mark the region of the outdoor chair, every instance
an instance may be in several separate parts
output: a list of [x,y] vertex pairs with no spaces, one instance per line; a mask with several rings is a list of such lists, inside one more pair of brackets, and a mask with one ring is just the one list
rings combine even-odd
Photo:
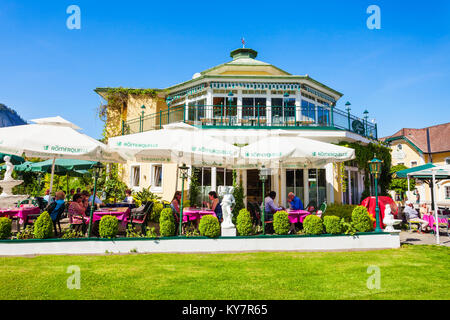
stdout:
[[321,216],[326,212],[327,206],[326,202],[324,201],[318,210],[314,212],[315,215],[319,215]]
[[61,220],[66,209],[66,205],[59,207],[55,220],[53,222],[55,236],[58,234],[57,229],[57,225],[59,228],[59,232],[61,233],[62,231],[60,223],[60,219]]
[[308,203],[308,204],[305,208],[305,210],[311,212],[309,213],[314,213],[316,210],[316,202],[313,200]]
[[438,225],[437,226],[435,221],[434,223],[432,224],[436,226],[436,232],[439,232],[439,228],[443,228],[446,229],[447,236],[449,236],[449,217],[444,215],[438,215],[438,219],[446,219],[446,223],[438,223]]
[[[265,230],[266,233],[273,233],[273,214],[269,213],[266,212],[264,216]],[[254,209],[255,207],[256,212],[259,217],[262,217],[262,212],[261,208],[257,203],[253,203]],[[258,219],[261,220],[261,219],[262,218]]]
[[19,202],[18,201],[17,207],[19,208],[23,205],[27,204],[32,205],[38,207],[39,205],[38,201],[34,199],[33,199],[29,198],[31,199],[26,199]]
[[412,230],[411,226],[413,225],[417,225],[417,230],[420,230],[421,224],[421,222],[417,220],[413,219],[410,219],[409,214],[405,212],[405,217],[409,226],[409,232],[412,232]]
[[37,205],[40,209],[41,211],[45,209],[47,207],[48,203],[48,202],[41,197],[36,197],[35,200],[37,201]]
[[133,209],[130,214],[130,223],[134,228],[136,225],[140,226],[142,234],[146,234],[146,226],[149,218],[153,209],[154,201],[150,201],[145,205],[143,210],[139,210],[140,208],[136,210]]
[[[33,225],[36,220],[40,215],[41,213],[37,214],[28,214],[26,220],[25,220],[23,225],[24,231],[28,225]],[[18,231],[20,231],[20,226],[18,222],[17,223]]]
[[260,217],[258,215],[256,210],[251,202],[248,202],[247,205],[247,209],[250,213],[252,220],[252,224],[255,225],[259,225],[260,223]]

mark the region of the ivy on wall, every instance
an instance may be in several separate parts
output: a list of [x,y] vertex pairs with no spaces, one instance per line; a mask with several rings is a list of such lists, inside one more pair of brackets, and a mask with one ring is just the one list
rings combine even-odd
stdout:
[[[383,161],[381,174],[378,180],[378,184],[380,188],[380,195],[388,195],[389,186],[392,180],[391,171],[391,157],[390,148],[387,147],[380,143],[369,143],[368,145],[364,145],[358,142],[340,142],[339,145],[354,149],[356,158],[351,161],[355,161],[359,169],[364,170],[365,179],[364,180],[364,190],[362,194],[362,200],[370,195],[371,183],[372,179],[369,167],[369,161],[373,159],[375,156],[379,159]],[[340,181],[344,180],[342,176]],[[348,165],[348,162],[344,163]]]
[[120,88],[107,88],[106,93],[102,94],[107,103],[100,105],[98,109],[98,117],[105,123],[103,133],[103,142],[106,142],[109,137],[121,134],[121,122],[124,108],[130,96],[138,97],[157,98],[158,91],[154,89],[137,89],[118,87]]

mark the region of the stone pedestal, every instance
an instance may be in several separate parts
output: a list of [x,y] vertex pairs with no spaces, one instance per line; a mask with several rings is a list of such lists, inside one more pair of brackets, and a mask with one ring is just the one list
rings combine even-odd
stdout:
[[224,237],[236,237],[237,233],[236,234],[236,229],[235,227],[231,228],[226,228],[222,227],[221,230],[221,236]]

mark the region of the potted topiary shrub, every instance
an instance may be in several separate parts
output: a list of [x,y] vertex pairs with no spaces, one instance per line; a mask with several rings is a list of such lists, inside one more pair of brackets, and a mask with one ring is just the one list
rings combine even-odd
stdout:
[[247,236],[251,234],[252,232],[252,219],[250,213],[246,208],[240,210],[238,216],[236,220],[236,228],[239,233],[239,235],[243,236]]
[[362,206],[358,206],[356,207],[355,207],[352,213],[352,223],[357,231],[360,232],[368,232],[373,231],[373,223],[371,219],[368,211],[366,207]]
[[6,217],[2,217],[4,218],[0,218],[0,239],[5,240],[5,239],[9,239],[11,237],[12,221],[12,220]]
[[101,218],[99,226],[99,231],[100,237],[105,238],[115,238],[118,232],[118,227],[119,223],[117,217],[113,216],[106,215]]
[[34,224],[34,238],[39,239],[45,239],[53,237],[53,223],[51,218],[48,212],[44,211],[36,220]]
[[324,226],[321,218],[315,215],[308,215],[305,219],[303,223],[303,227],[306,234],[313,235],[318,235],[323,233]]
[[326,216],[323,218],[323,222],[327,234],[338,234],[342,233],[342,227],[341,220],[339,217],[335,216]]
[[216,237],[220,236],[220,226],[219,222],[217,218],[211,215],[206,215],[201,218],[199,225],[199,230],[201,235],[204,236],[213,238]]
[[175,233],[175,220],[171,208],[166,208],[161,211],[159,220],[160,230],[160,235],[163,237],[169,237],[174,235]]
[[274,214],[273,219],[273,224],[274,232],[279,235],[284,235],[288,234],[291,225],[289,219],[288,213],[285,211],[279,211]]

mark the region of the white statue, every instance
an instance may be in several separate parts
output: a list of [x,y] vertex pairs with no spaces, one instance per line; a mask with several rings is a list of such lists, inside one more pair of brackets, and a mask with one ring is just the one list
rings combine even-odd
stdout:
[[386,226],[386,227],[384,230],[384,231],[389,232],[395,232],[395,229],[392,227],[395,225],[400,223],[402,221],[398,219],[394,219],[391,208],[389,204],[386,204],[384,214],[383,224],[387,225]]
[[6,166],[6,170],[3,181],[14,181],[14,179],[12,177],[12,173],[14,169],[14,165],[9,161],[11,160],[10,156],[6,156],[2,159],[5,161]]
[[221,200],[222,211],[223,217],[222,228],[233,228],[235,227],[233,223],[232,222],[232,211],[231,207],[235,204],[235,199],[232,193],[234,189],[233,187],[227,186],[220,186],[219,189],[219,194],[223,195],[222,202]]

